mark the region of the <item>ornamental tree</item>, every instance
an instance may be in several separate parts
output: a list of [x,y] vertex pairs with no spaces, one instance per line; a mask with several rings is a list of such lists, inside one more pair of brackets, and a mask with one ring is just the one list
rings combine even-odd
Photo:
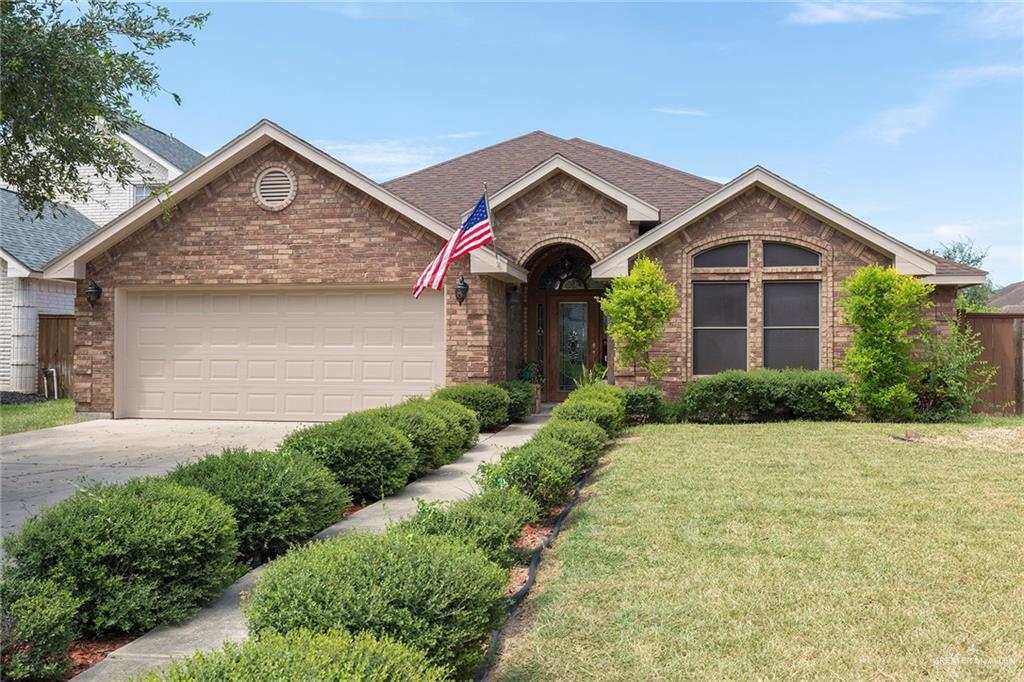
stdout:
[[[25,208],[41,216],[47,202],[89,200],[91,185],[79,175],[78,166],[92,166],[104,179],[122,186],[138,175],[149,180],[149,174],[138,164],[130,148],[116,136],[142,122],[132,103],[132,96],[151,97],[166,90],[159,84],[159,70],[153,59],[155,53],[179,42],[193,42],[193,33],[205,23],[208,13],[174,17],[167,8],[147,2],[121,2],[117,0],[87,0],[78,4],[52,0],[20,1],[0,0],[0,139],[0,177],[19,194]],[[179,95],[169,93],[179,105]]]
[[897,421],[913,418],[916,396],[913,386],[920,374],[920,367],[914,362],[914,344],[916,335],[927,330],[929,325],[922,312],[933,305],[928,297],[935,287],[912,276],[897,273],[893,268],[874,265],[859,269],[842,283],[843,296],[839,302],[845,321],[854,331],[842,366],[853,376],[855,397],[872,419]]
[[677,308],[678,303],[674,285],[669,282],[663,269],[658,263],[644,256],[635,261],[628,275],[614,279],[610,287],[599,301],[601,309],[608,318],[608,334],[614,341],[620,365],[641,365],[652,379],[656,382],[665,372],[667,363],[649,357],[650,349]]

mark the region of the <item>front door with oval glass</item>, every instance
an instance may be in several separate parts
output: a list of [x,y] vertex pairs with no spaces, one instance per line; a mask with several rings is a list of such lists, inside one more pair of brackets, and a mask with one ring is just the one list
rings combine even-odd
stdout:
[[608,348],[598,298],[603,292],[604,284],[590,278],[590,259],[573,247],[564,247],[552,251],[534,268],[528,296],[528,309],[527,324],[532,331],[527,340],[528,360],[537,366],[544,380],[543,397],[545,401],[563,400],[575,387],[575,383],[584,370],[598,363],[607,363]]

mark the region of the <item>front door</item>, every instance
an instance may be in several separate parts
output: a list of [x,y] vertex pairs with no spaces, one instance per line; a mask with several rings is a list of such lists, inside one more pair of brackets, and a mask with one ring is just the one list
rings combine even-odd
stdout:
[[590,292],[577,294],[553,293],[545,297],[545,328],[551,331],[544,340],[545,401],[562,401],[575,387],[575,380],[579,378],[585,368],[589,368],[601,360],[601,339],[600,310],[594,295]]

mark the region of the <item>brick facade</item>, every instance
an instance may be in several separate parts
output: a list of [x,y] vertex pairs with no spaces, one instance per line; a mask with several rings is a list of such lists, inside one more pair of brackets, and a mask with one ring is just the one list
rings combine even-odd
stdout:
[[[147,286],[248,285],[297,286],[366,285],[410,287],[443,243],[440,238],[283,147],[273,143],[231,169],[177,207],[169,221],[154,220],[89,263],[76,301],[75,389],[79,411],[110,413],[114,405],[114,310],[118,288]],[[761,283],[774,280],[814,280],[821,283],[820,367],[835,367],[849,342],[850,332],[842,323],[836,299],[841,281],[864,264],[887,264],[889,259],[761,188],[751,189],[653,248],[650,255],[661,262],[677,287],[680,305],[653,353],[670,361],[671,369],[664,382],[670,394],[691,378],[690,292],[693,280],[742,280],[748,282],[748,367],[762,367]],[[551,246],[573,244],[599,260],[638,237],[638,226],[628,223],[625,209],[561,172],[495,212],[497,247],[528,268]],[[530,303],[522,286],[516,293],[497,279],[469,274],[469,258],[454,265],[446,282],[446,382],[503,381],[510,372],[522,366],[525,343],[508,335],[526,336],[534,332],[522,321]],[[251,196],[255,175],[269,164],[286,164],[299,184],[294,201],[284,210],[272,212],[260,208]],[[698,251],[734,241],[749,241],[749,268],[694,270],[691,259]],[[821,255],[820,267],[762,268],[763,241],[783,241],[814,250]],[[954,287],[937,288],[932,314],[938,320],[953,314]],[[97,306],[89,306],[82,293],[88,280],[95,279],[105,291]],[[455,305],[452,288],[464,274],[472,290],[464,306]],[[628,384],[638,381],[631,368],[618,368],[615,382]]]
[[[391,285],[412,288],[424,265],[434,257],[444,241],[437,235],[405,220],[392,210],[275,143],[237,165],[178,206],[168,222],[156,219],[87,264],[86,279],[80,282],[76,306],[75,390],[78,411],[108,413],[113,409],[114,307],[118,287],[206,285]],[[454,266],[447,280],[447,382],[504,380],[505,284],[488,277],[465,275],[472,292],[464,306],[455,305],[451,289],[468,266],[468,260]],[[251,194],[256,171],[270,162],[286,164],[295,174],[299,186],[294,202],[285,210],[271,213],[257,206]],[[84,300],[83,290],[88,279],[95,279],[105,291],[95,307]]]
[[495,211],[496,242],[500,250],[513,256],[517,263],[525,265],[548,246],[567,244],[577,245],[597,260],[635,239],[638,235],[638,228],[627,221],[625,208],[615,203],[564,173],[557,174]]
[[[649,255],[662,263],[670,280],[676,282],[680,306],[668,324],[662,339],[653,347],[652,355],[669,359],[671,370],[664,380],[668,394],[677,394],[683,383],[692,379],[691,289],[693,281],[743,281],[748,283],[747,340],[748,368],[763,367],[763,333],[762,286],[764,282],[794,280],[819,282],[821,295],[819,365],[823,368],[837,368],[849,344],[851,331],[843,322],[837,301],[842,281],[860,267],[873,264],[889,265],[888,257],[847,236],[778,197],[760,188],[753,188],[656,246]],[[789,243],[819,252],[821,266],[765,268],[763,264],[763,245],[765,241]],[[749,241],[749,268],[693,268],[693,256],[707,249],[737,241]],[[937,320],[953,315],[953,287],[938,287],[932,298],[936,305],[929,313]],[[631,368],[619,368],[616,381],[625,385],[638,381]]]

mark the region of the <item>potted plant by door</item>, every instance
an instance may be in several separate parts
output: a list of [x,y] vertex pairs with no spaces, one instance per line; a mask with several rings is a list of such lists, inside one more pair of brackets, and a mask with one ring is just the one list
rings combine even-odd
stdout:
[[541,410],[543,379],[543,375],[540,366],[535,362],[531,362],[525,367],[521,373],[522,379],[532,384],[534,388],[534,414],[539,414]]

